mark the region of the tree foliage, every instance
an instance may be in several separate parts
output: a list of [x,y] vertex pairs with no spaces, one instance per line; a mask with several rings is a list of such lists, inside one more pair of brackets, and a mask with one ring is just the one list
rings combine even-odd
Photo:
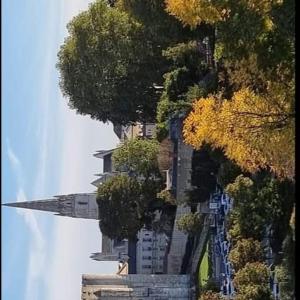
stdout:
[[229,184],[233,182],[236,178],[238,176],[243,173],[242,172],[241,169],[234,163],[231,161],[227,159],[220,164],[220,167],[217,174],[217,180],[220,185],[224,188]]
[[137,176],[151,177],[149,176],[158,174],[158,166],[157,159],[159,146],[157,142],[154,140],[136,138],[134,139],[125,141],[122,145],[115,150],[112,157],[114,166],[117,171],[126,171]]
[[187,113],[191,107],[191,102],[187,101],[187,94],[189,94],[189,87],[195,85],[203,75],[205,72],[206,67],[203,63],[203,54],[200,53],[196,41],[191,41],[187,43],[180,43],[168,48],[163,51],[163,55],[170,63],[172,67],[170,71],[164,74],[164,80],[162,93],[157,108],[157,123],[158,121],[160,131],[166,130],[169,119],[181,113]]
[[117,6],[120,10],[124,11],[129,15],[134,18],[140,23],[144,26],[145,35],[149,37],[148,44],[154,43],[158,45],[160,49],[153,49],[154,51],[158,51],[162,49],[166,49],[169,45],[181,41],[186,41],[193,38],[195,36],[201,34],[201,31],[193,31],[188,28],[183,28],[180,22],[175,19],[168,14],[165,10],[165,5],[163,1],[159,0],[150,0],[146,1],[140,0],[117,0]]
[[233,281],[235,288],[237,292],[235,299],[242,300],[250,300],[248,299],[257,300],[272,300],[273,298],[271,294],[271,291],[269,287],[269,272],[268,268],[265,264],[258,262],[251,263],[247,263],[244,268],[238,271],[235,276]]
[[234,93],[232,99],[222,101],[216,96],[210,96],[207,98],[203,98],[194,103],[193,110],[185,120],[183,132],[184,136],[186,142],[198,149],[202,146],[204,142],[211,144],[214,148],[222,148],[226,156],[231,160],[235,161],[242,169],[253,173],[261,169],[269,168],[281,177],[294,178],[295,150],[295,145],[294,140],[295,128],[293,96],[283,85],[271,83],[268,94],[257,94],[246,88]]
[[229,260],[233,266],[233,267],[236,273],[237,272],[244,267],[247,263],[258,262],[262,262],[264,259],[263,250],[261,246],[259,241],[249,238],[251,239],[242,239],[237,241],[237,242],[231,250],[228,257]]
[[200,300],[222,300],[226,299],[224,297],[220,295],[221,294],[216,292],[210,291],[206,291],[202,293],[201,294],[201,295],[199,299]]
[[[81,13],[72,20],[67,26],[69,35],[65,40],[59,51],[57,66],[60,72],[60,85],[64,95],[69,99],[69,106],[81,114],[88,114],[93,118],[104,122],[109,121],[116,123],[125,124],[129,122],[154,120],[157,101],[160,95],[154,87],[155,84],[162,84],[162,75],[168,71],[169,63],[162,55],[162,50],[167,48],[171,44],[189,39],[192,34],[191,30],[182,28],[179,22],[165,12],[161,1],[119,1],[110,7],[104,0],[98,0],[90,5],[88,10]],[[156,18],[154,23],[151,16]]]
[[119,175],[111,178],[98,188],[97,201],[99,208],[99,225],[102,233],[111,238],[121,239],[134,237],[138,231],[144,224],[146,219],[150,213],[149,208],[154,200],[157,192],[155,186],[151,184],[153,182],[141,183],[134,178],[123,175]]
[[[126,14],[114,8],[108,7],[105,1],[97,1],[90,5],[88,10],[81,13],[72,20],[67,26],[69,34],[61,48],[58,54],[58,62],[57,66],[60,72],[60,85],[63,92],[69,99],[69,105],[81,114],[89,114],[91,117],[105,122],[109,120],[115,122],[124,123],[125,119],[133,120],[137,118],[137,111],[139,102],[136,97],[129,98],[130,93],[124,92],[124,88],[129,84],[134,72],[138,71],[139,66],[135,63],[139,50],[136,43],[141,33],[141,25]],[[137,92],[138,86],[131,85],[132,92]]]
[[[281,177],[294,178],[294,151],[295,119],[294,108],[295,104],[294,81],[294,18],[293,0],[265,1],[247,1],[243,0],[233,1],[188,1],[166,0],[167,11],[192,27],[205,23],[213,25],[217,30],[215,38],[219,61],[217,69],[219,81],[218,86],[213,95],[199,97],[185,123],[185,137],[187,142],[196,148],[200,148],[205,141],[218,148],[222,148],[229,159],[237,163],[244,171],[255,172],[262,168],[271,170]],[[211,39],[211,48],[214,48],[214,39]]]
[[170,191],[165,189],[166,190],[163,190],[157,194],[157,198],[163,200],[163,202],[167,204],[168,205],[176,205],[176,200]]
[[233,209],[230,216],[230,220],[231,224],[229,232],[232,238],[253,238],[260,241],[265,234],[265,228],[270,225],[273,230],[272,249],[276,252],[280,251],[282,242],[286,235],[288,230],[290,217],[292,210],[294,201],[293,184],[287,181],[279,181],[269,176],[261,176],[253,180],[240,174],[233,183],[228,185],[225,190],[233,200]]
[[[283,258],[281,264],[275,267],[275,272],[277,280],[279,284],[280,296],[282,300],[294,299],[295,295],[295,274],[296,270],[295,257],[296,252],[295,251],[295,232],[290,223],[290,229],[287,234],[283,242],[283,248],[282,246],[283,254]],[[295,216],[295,211],[293,208],[293,212],[291,218],[292,220]]]
[[197,1],[191,0],[182,1],[178,0],[165,0],[166,4],[166,8],[168,12],[176,17],[181,21],[182,21],[184,25],[189,25],[194,28],[201,23],[213,24],[222,19],[222,16],[218,9],[215,5],[210,2],[201,0]]
[[210,195],[215,189],[217,183],[216,180],[216,175],[219,165],[217,162],[212,159],[210,155],[211,149],[207,146],[197,151],[193,151],[192,159],[192,163],[191,184],[193,189],[190,193],[190,199],[192,203],[203,202],[207,201],[209,199]]
[[275,270],[277,281],[278,279],[280,294],[280,299],[282,300],[286,300],[295,299],[295,290],[294,267],[293,269],[289,269],[285,264],[282,264],[278,266],[277,265]]
[[194,235],[198,233],[200,231],[203,224],[203,216],[198,213],[190,213],[182,216],[177,222],[177,224],[176,224],[178,229],[185,232],[185,233]]

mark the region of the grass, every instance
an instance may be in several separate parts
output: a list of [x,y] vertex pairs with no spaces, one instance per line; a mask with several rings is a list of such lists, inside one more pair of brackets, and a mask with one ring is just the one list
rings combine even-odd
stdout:
[[199,286],[202,287],[205,285],[209,277],[209,270],[208,253],[208,244],[207,244],[205,253],[204,253],[199,269],[198,280],[199,278]]

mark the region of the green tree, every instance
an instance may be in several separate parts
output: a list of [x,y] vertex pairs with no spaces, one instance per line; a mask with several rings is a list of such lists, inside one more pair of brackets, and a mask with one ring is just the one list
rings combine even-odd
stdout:
[[149,192],[150,187],[148,183],[148,193],[146,193],[142,184],[135,179],[124,175],[119,175],[111,178],[98,188],[97,201],[99,208],[99,225],[102,233],[111,238],[121,239],[134,237],[138,231],[145,223],[145,219],[149,214],[149,205],[153,199],[151,194]]
[[286,180],[282,182],[268,175],[258,175],[253,180],[240,174],[234,182],[226,187],[226,191],[229,196],[233,198],[233,209],[230,218],[231,226],[230,233],[235,239],[239,237],[250,238],[251,237],[260,241],[263,237],[265,233],[265,227],[271,225],[273,230],[272,243],[273,251],[277,252],[280,251],[282,242],[286,235],[289,226],[289,222],[294,202],[294,184]]
[[248,299],[257,300],[271,300],[273,299],[269,285],[269,272],[268,268],[265,264],[258,262],[251,263],[247,263],[244,268],[243,268],[236,273],[233,282],[235,288],[237,292],[235,299],[242,300],[250,300]]
[[118,0],[117,6],[123,11],[124,11],[134,18],[139,22],[144,25],[145,34],[150,38],[146,41],[148,46],[153,40],[157,44],[159,49],[152,48],[155,51],[165,50],[168,46],[181,42],[185,42],[195,38],[202,38],[207,35],[207,33],[211,28],[205,24],[204,24],[193,30],[187,27],[183,27],[181,23],[173,17],[168,14],[165,10],[166,7],[164,1],[158,0],[150,0],[146,1],[142,0]]
[[[72,20],[67,26],[69,34],[62,45],[58,54],[58,61],[57,66],[60,72],[60,85],[64,95],[68,97],[70,107],[75,109],[81,114],[89,114],[91,117],[105,122],[109,120],[115,122],[123,123],[129,120],[136,120],[138,116],[137,112],[140,102],[134,94],[137,95],[140,87],[131,81],[133,74],[139,67],[136,61],[139,51],[137,42],[141,33],[141,25],[126,14],[114,8],[108,6],[105,1],[99,0],[89,6],[88,10],[81,13]],[[130,85],[130,89],[125,88]]]
[[227,159],[225,161],[220,164],[220,167],[217,174],[217,179],[219,184],[224,188],[229,184],[233,182],[236,178],[236,177],[242,173],[241,169],[234,163],[231,161]]
[[192,101],[195,100],[194,96],[206,94],[207,92],[205,85],[199,85],[199,81],[207,74],[208,70],[205,60],[205,55],[199,51],[198,42],[194,40],[186,43],[180,43],[168,48],[162,52],[163,56],[171,63],[171,70],[163,75],[164,79],[162,94],[158,103],[157,110],[157,118],[159,135],[166,136],[162,134],[167,131],[168,123],[169,119],[179,114],[185,114],[190,111]]
[[262,262],[264,259],[263,250],[260,244],[260,242],[250,238],[251,239],[242,239],[237,241],[237,242],[231,250],[228,258],[229,260],[232,264],[235,271],[236,272],[243,268],[247,263],[256,262]]
[[295,287],[294,270],[288,269],[288,267],[284,264],[282,264],[278,266],[277,265],[275,270],[277,281],[278,279],[280,294],[280,299],[282,300],[286,300],[295,299]]
[[103,0],[98,0],[90,5],[88,10],[79,14],[67,26],[69,35],[65,40],[58,54],[58,62],[57,66],[60,72],[60,85],[64,95],[68,97],[70,107],[77,110],[81,114],[88,114],[93,118],[104,122],[109,121],[116,123],[124,124],[128,122],[154,120],[156,105],[160,95],[155,86],[163,83],[162,75],[168,71],[170,63],[162,57],[162,50],[167,48],[171,44],[190,39],[193,34],[191,30],[181,26],[179,22],[166,13],[162,2],[157,0],[149,1],[118,1],[110,6]]
[[208,146],[196,151],[195,149],[193,152],[192,159],[192,163],[191,184],[193,189],[190,193],[192,203],[203,202],[208,201],[210,195],[215,189],[217,183],[215,174],[216,175],[219,165],[216,161],[212,159],[210,154],[212,150]]
[[295,258],[295,234],[294,229],[295,223],[295,207],[294,207],[290,222],[290,227],[286,236],[283,242],[282,250],[283,254],[283,258],[281,264],[275,267],[275,272],[277,280],[279,284],[280,296],[282,300],[295,299],[295,273],[296,269]]
[[157,158],[159,146],[155,140],[142,139],[136,138],[134,139],[125,141],[124,143],[114,151],[112,157],[114,166],[117,171],[124,171],[131,172],[137,176],[141,175],[147,177],[158,174],[158,167]]
[[185,232],[185,233],[194,235],[198,233],[200,231],[203,224],[203,216],[198,213],[190,213],[182,216],[177,222],[177,224],[176,224],[178,229]]

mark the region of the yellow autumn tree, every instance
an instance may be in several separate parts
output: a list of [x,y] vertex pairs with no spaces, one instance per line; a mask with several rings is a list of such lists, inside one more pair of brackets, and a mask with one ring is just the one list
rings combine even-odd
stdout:
[[217,6],[212,4],[210,1],[196,0],[184,0],[186,1],[178,0],[165,0],[167,12],[172,15],[179,19],[184,25],[190,25],[191,27],[195,27],[199,24],[203,22],[210,24],[213,24],[218,21],[222,19],[222,14],[221,10]]
[[[219,21],[223,21],[233,15],[235,10],[237,6],[242,7],[248,10],[252,11],[261,15],[265,15],[269,13],[274,5],[282,4],[283,0],[251,0],[221,1],[197,0],[165,0],[166,9],[169,14],[174,16],[181,21],[184,25],[188,25],[193,28],[203,22],[209,24],[214,24]],[[270,18],[267,18],[268,22],[270,22]]]
[[237,163],[243,169],[253,173],[261,169],[269,168],[280,177],[285,178],[294,178],[295,153],[294,136],[295,128],[293,94],[291,88],[284,88],[280,83],[270,83],[267,94],[261,95],[256,94],[248,88],[244,88],[235,93],[230,100],[224,100],[216,95],[212,95],[207,98],[200,99],[194,103],[192,112],[189,114],[184,123],[183,133],[186,142],[199,150],[204,142],[210,144],[216,148],[222,148],[226,156]]

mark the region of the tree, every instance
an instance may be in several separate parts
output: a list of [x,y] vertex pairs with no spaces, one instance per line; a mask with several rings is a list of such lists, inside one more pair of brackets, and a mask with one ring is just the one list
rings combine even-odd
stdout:
[[250,300],[248,299],[257,300],[272,300],[271,291],[269,287],[269,272],[268,268],[265,264],[258,262],[251,263],[247,263],[244,268],[243,268],[237,272],[233,280],[234,286],[237,292],[235,299],[242,300]]
[[166,205],[176,205],[176,200],[172,194],[169,190],[163,189],[165,190],[163,190],[157,194],[157,198],[162,200]]
[[67,26],[69,34],[61,48],[58,54],[58,62],[57,66],[60,72],[60,85],[64,95],[68,97],[70,107],[75,109],[81,114],[89,114],[91,117],[105,122],[109,120],[118,123],[123,123],[129,120],[134,120],[138,118],[137,112],[140,101],[135,97],[130,97],[129,89],[123,89],[129,85],[133,94],[136,94],[139,88],[136,83],[130,84],[134,71],[138,71],[136,60],[139,50],[136,43],[141,33],[141,25],[126,14],[114,8],[108,6],[105,1],[97,1],[90,5],[88,10],[81,13],[72,20]]
[[193,150],[192,162],[191,184],[194,190],[189,193],[192,198],[192,202],[203,202],[208,201],[211,193],[215,190],[216,184],[216,175],[219,165],[211,158],[210,153],[209,147],[204,147],[197,151]]
[[203,224],[203,216],[198,213],[190,213],[182,216],[177,222],[177,224],[176,224],[178,229],[185,232],[185,233],[194,235],[198,233],[200,231]]
[[126,171],[134,174],[137,176],[141,176],[148,177],[152,175],[158,175],[158,165],[157,160],[159,145],[155,140],[142,139],[136,138],[134,139],[125,141],[123,144],[114,151],[112,157],[114,166],[117,171]]
[[215,96],[199,99],[193,106],[193,111],[189,114],[184,123],[183,133],[186,142],[198,149],[202,146],[204,142],[210,144],[215,148],[221,148],[229,159],[234,161],[243,170],[253,173],[260,170],[269,168],[280,177],[294,179],[295,145],[294,138],[295,128],[294,101],[292,87],[285,89],[283,84],[271,83],[267,94],[257,94],[248,89],[242,89],[234,94],[231,100],[222,100]]
[[288,181],[280,181],[275,179],[269,175],[261,175],[257,174],[253,180],[242,175],[238,176],[234,182],[226,187],[225,191],[233,200],[233,209],[230,216],[230,228],[229,233],[233,239],[244,238],[253,238],[260,241],[266,235],[266,227],[271,225],[273,233],[270,237],[273,251],[277,253],[281,250],[282,242],[286,235],[289,227],[289,223],[294,201],[294,185]]
[[102,233],[111,238],[121,239],[134,237],[140,228],[144,225],[144,221],[148,215],[148,207],[153,199],[150,193],[146,194],[141,184],[136,179],[123,175],[119,175],[111,178],[98,188],[97,201],[99,208],[99,225]]
[[180,22],[168,14],[165,10],[165,6],[164,1],[158,0],[150,0],[146,1],[140,0],[118,0],[117,6],[120,10],[124,11],[134,18],[144,26],[145,33],[149,38],[146,42],[151,45],[151,41],[154,41],[160,49],[153,48],[154,51],[160,51],[161,49],[165,49],[170,45],[177,43],[181,41],[184,42],[194,38],[192,37],[202,36],[203,31],[206,27],[205,25],[197,30],[191,30],[188,28],[183,28]]
[[[295,104],[294,81],[294,20],[293,0],[275,1],[216,1],[208,2],[203,0],[195,1],[188,1],[166,0],[167,11],[185,23],[193,27],[203,23],[208,23],[217,28],[216,44],[215,49],[218,62],[219,83],[214,95],[198,97],[199,101],[194,104],[194,109],[186,120],[185,130],[187,142],[196,148],[200,148],[203,142],[211,143],[213,147],[224,149],[226,156],[239,165],[244,171],[255,172],[262,168],[269,168],[279,176],[290,178],[294,178],[294,151],[295,119],[294,108]],[[287,27],[291,30],[289,34]]]
[[[162,57],[162,50],[167,48],[171,44],[187,40],[194,34],[188,29],[183,29],[179,22],[166,13],[160,1],[119,1],[110,6],[103,0],[98,0],[90,5],[88,10],[79,14],[67,26],[69,34],[62,45],[58,54],[58,62],[57,66],[60,72],[60,85],[64,95],[68,97],[70,107],[74,109],[81,114],[88,114],[93,118],[105,122],[110,120],[114,123],[125,124],[130,122],[155,120],[156,105],[160,95],[154,86],[162,84],[162,75],[168,71],[169,62]],[[155,21],[148,19],[152,15]]]
[[[290,49],[290,44],[288,39],[284,39],[286,43],[283,43],[282,38],[288,36],[290,39],[291,35],[294,30],[293,26],[294,22],[294,10],[290,0],[282,1],[255,1],[257,0],[249,1],[242,0],[234,1],[210,1],[200,0],[196,1],[190,0],[183,1],[177,0],[165,0],[167,11],[181,21],[184,25],[188,25],[195,28],[201,24],[209,24],[217,28],[218,34],[217,36],[218,44],[222,49],[224,57],[230,57],[234,56],[245,57],[249,51],[253,51],[261,50],[266,54],[276,53],[265,45],[275,41],[277,52],[286,53],[285,48]],[[281,24],[284,17],[288,20],[288,26]],[[291,31],[291,33],[283,34],[283,28],[286,33],[287,26]],[[281,43],[278,38],[280,32]],[[266,57],[271,58],[269,55]]]
[[292,270],[288,268],[285,264],[282,264],[278,266],[277,265],[275,271],[277,280],[279,284],[280,295],[280,299],[282,300],[286,300],[295,299],[295,288],[294,267]]
[[277,280],[279,284],[280,296],[282,300],[295,299],[295,273],[296,269],[295,258],[295,230],[293,222],[295,222],[295,205],[294,207],[290,222],[290,227],[284,240],[282,246],[283,258],[281,264],[275,267],[275,272]]
[[235,164],[231,161],[227,159],[228,160],[226,160],[220,164],[220,167],[217,174],[217,180],[220,185],[224,188],[229,184],[233,182],[236,178],[236,177],[242,173],[241,169]]
[[224,297],[220,295],[221,294],[216,292],[210,291],[206,291],[203,293],[201,293],[201,295],[199,299],[200,300],[222,300],[226,299]]
[[184,1],[176,0],[165,0],[166,4],[166,10],[172,15],[173,15],[183,22],[184,25],[189,25],[194,28],[201,23],[213,24],[222,19],[222,14],[218,11],[219,9],[214,5],[210,2],[201,0],[199,1],[188,0]]
[[251,239],[244,239],[238,240],[236,244],[231,250],[229,254],[229,260],[233,266],[233,267],[236,273],[237,272],[241,269],[248,263],[257,262],[261,262],[264,260],[263,251],[259,241],[253,240],[255,239],[249,238]]
[[165,137],[168,130],[168,121],[175,116],[181,115],[185,115],[190,111],[192,102],[196,99],[195,96],[202,96],[207,95],[211,82],[209,74],[209,70],[205,58],[205,52],[201,51],[199,41],[194,40],[184,43],[180,43],[168,48],[162,52],[163,56],[171,63],[171,70],[163,75],[164,80],[162,93],[157,108],[157,124],[158,137],[161,141]]

